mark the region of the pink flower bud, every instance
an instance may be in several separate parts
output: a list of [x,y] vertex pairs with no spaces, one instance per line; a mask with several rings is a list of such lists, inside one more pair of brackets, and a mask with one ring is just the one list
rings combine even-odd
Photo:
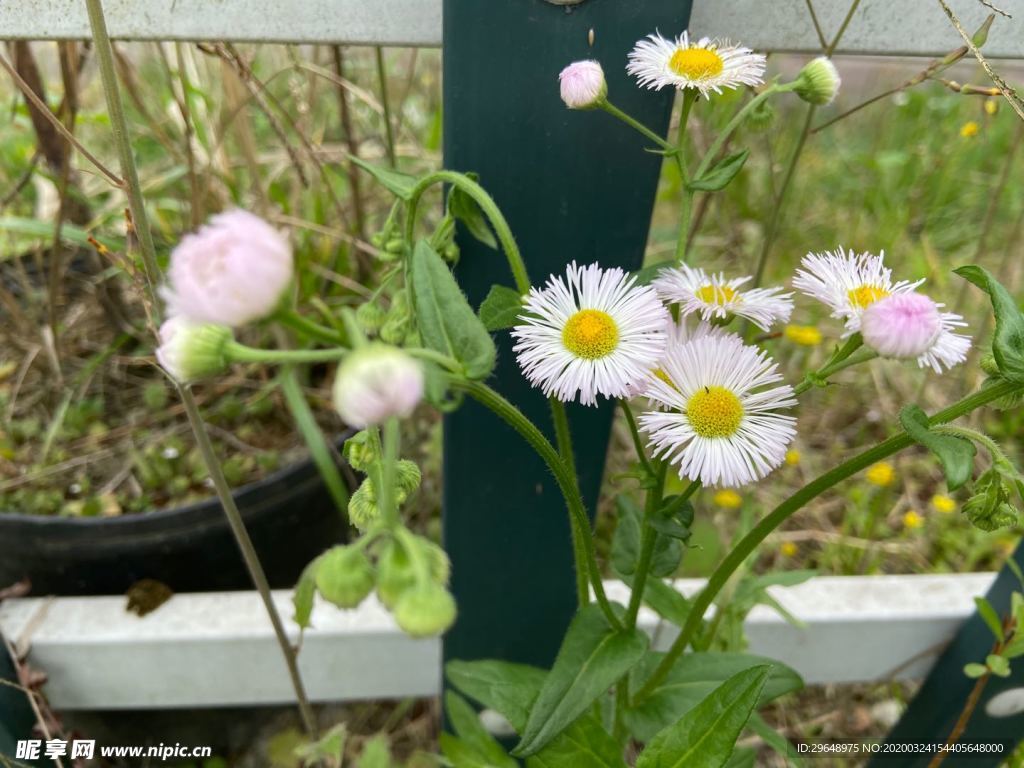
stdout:
[[379,424],[393,416],[403,417],[409,415],[423,397],[424,379],[422,367],[418,361],[399,349],[381,344],[371,344],[350,353],[339,366],[333,389],[334,405],[346,424],[358,428]]
[[936,303],[923,294],[909,292],[893,294],[871,304],[864,312],[861,319],[861,332],[866,344],[883,356],[898,358],[917,358],[931,349],[943,329],[942,316]]
[[216,323],[235,328],[266,317],[276,310],[292,279],[293,261],[291,248],[286,238],[263,219],[242,210],[233,210],[213,216],[197,233],[185,236],[171,254],[167,285],[161,290],[170,314],[183,316],[195,322]]
[[591,60],[576,61],[563,69],[559,76],[561,97],[566,106],[572,109],[589,109],[594,108],[607,96],[607,87],[602,67],[598,62]]

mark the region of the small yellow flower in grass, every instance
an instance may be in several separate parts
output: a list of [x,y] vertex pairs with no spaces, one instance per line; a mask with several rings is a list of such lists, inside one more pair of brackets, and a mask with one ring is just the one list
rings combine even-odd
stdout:
[[713,497],[714,504],[726,509],[737,509],[741,507],[743,499],[736,491],[729,489],[724,489],[715,493]]
[[935,494],[931,500],[931,504],[934,509],[941,513],[948,514],[954,512],[957,507],[956,501],[949,496],[942,494]]
[[920,529],[924,524],[924,519],[916,510],[909,510],[904,514],[902,519],[904,527],[909,530]]
[[784,335],[786,339],[800,345],[809,346],[814,346],[819,345],[822,341],[822,334],[816,326],[787,325],[784,330]]
[[785,557],[790,558],[796,555],[798,551],[797,545],[791,541],[784,541],[780,547],[780,553]]
[[978,135],[980,128],[979,124],[974,121],[968,121],[961,126],[959,133],[962,138],[972,138]]
[[987,115],[994,116],[999,111],[999,101],[995,98],[987,98],[984,102],[984,109]]
[[875,464],[868,468],[865,475],[868,482],[879,487],[887,487],[893,482],[895,475],[893,464],[883,461]]
[[801,460],[801,452],[796,449],[789,449],[785,455],[785,463],[791,466],[795,466],[799,464]]

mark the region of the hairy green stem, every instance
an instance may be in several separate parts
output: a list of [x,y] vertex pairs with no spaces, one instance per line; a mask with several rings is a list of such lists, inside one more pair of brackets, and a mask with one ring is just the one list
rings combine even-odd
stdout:
[[[565,465],[557,451],[539,429],[512,404],[497,392],[482,382],[452,377],[451,386],[468,394],[493,412],[518,432],[539,455],[554,475],[567,504],[571,525],[589,533],[590,524],[575,478]],[[583,560],[577,559],[576,568],[587,573],[596,598],[610,625],[617,630],[623,626],[612,610],[604,589],[591,535],[581,536]]]
[[858,364],[868,361],[877,357],[877,353],[867,348],[862,348],[845,359],[837,362],[825,365],[807,377],[794,388],[794,395],[798,396],[812,387],[816,385],[816,380],[823,381],[827,379],[832,375],[840,371]]
[[652,130],[605,99],[598,106],[608,113],[630,126],[663,149],[674,153],[677,148],[664,138]]
[[391,417],[385,423],[383,429],[383,442],[381,479],[382,483],[380,488],[376,489],[380,502],[382,518],[392,529],[398,527],[399,519],[395,489],[397,474],[397,466],[400,453],[400,427],[397,417]]
[[395,140],[390,109],[387,81],[387,75],[382,46],[375,46],[376,65],[380,89],[381,101],[385,131],[385,146],[391,168],[396,167],[396,155]]
[[320,324],[298,313],[293,308],[276,313],[273,318],[285,326],[310,339],[333,346],[348,346],[348,340],[345,335],[335,329]]
[[[637,702],[648,696],[662,683],[697,631],[707,610],[731,576],[765,539],[793,514],[813,499],[867,467],[892,455],[913,444],[913,440],[904,431],[893,436],[816,478],[780,504],[743,537],[717,567],[704,588],[693,601],[684,626],[662,661],[634,697]],[[1002,381],[986,387],[937,413],[928,420],[930,424],[942,424],[960,417],[982,406],[1022,389],[1022,385],[1011,382]]]
[[336,361],[351,353],[349,349],[345,348],[315,349],[263,349],[251,347],[235,342],[228,342],[225,346],[225,353],[233,362],[275,364],[298,364]]
[[686,261],[694,192],[688,188],[689,180],[685,155],[685,147],[687,124],[693,105],[699,96],[699,92],[694,89],[684,89],[680,112],[675,158],[680,175],[681,183],[680,219],[678,227],[675,257],[677,262],[682,263]]
[[640,548],[631,595],[625,619],[626,628],[635,627],[640,606],[657,539],[657,531],[651,526],[651,521],[660,509],[663,495],[668,464],[660,461],[654,475],[652,487],[647,490],[642,528]]
[[[253,582],[263,602],[288,670],[304,727],[309,735],[315,737],[318,729],[314,713],[306,694],[297,663],[296,653],[287,636],[279,613],[273,601],[265,574],[217,458],[197,404],[188,387],[179,385],[178,390],[204,462]],[[114,139],[120,161],[122,176],[150,290],[150,299],[155,300],[159,276],[152,237],[128,132],[126,120],[114,66],[113,51],[105,21],[101,0],[85,0]],[[154,301],[153,312],[158,313]]]
[[647,457],[643,443],[635,417],[629,404],[626,399],[620,399],[620,403],[627,422],[637,456],[646,474],[653,478],[656,474],[654,469]]
[[432,186],[439,183],[448,183],[466,193],[477,203],[488,219],[494,229],[510,267],[518,291],[522,294],[528,293],[531,285],[525,265],[508,223],[493,199],[481,186],[463,174],[452,171],[441,170],[431,173],[419,180],[411,192],[405,224],[405,238],[408,243],[413,242],[418,204],[424,192]]
[[[556,439],[556,444],[560,458],[575,482],[579,492],[571,434],[566,412],[563,403],[551,396],[549,402]],[[586,562],[586,553],[584,539],[592,536],[588,517],[586,526],[582,527],[578,518],[574,517],[570,521],[575,562]],[[587,574],[577,567],[576,572],[576,583],[578,604],[581,608],[589,602],[589,592]]]

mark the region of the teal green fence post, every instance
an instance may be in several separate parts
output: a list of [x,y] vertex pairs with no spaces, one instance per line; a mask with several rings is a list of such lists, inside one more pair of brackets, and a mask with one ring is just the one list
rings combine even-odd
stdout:
[[[904,714],[885,741],[892,747],[909,744],[944,744],[953,730],[976,683],[963,673],[966,663],[983,663],[993,646],[993,634],[979,613],[975,613],[961,628],[938,660]],[[1012,674],[1007,678],[990,677],[958,741],[962,751],[949,750],[942,768],[985,768],[1003,765],[1016,746],[1024,740],[1024,656],[1011,662]],[[1009,613],[1012,593],[1024,589],[1011,569],[1004,566],[986,597],[1001,617]],[[870,764],[870,768],[923,768],[931,762],[935,754],[906,752],[880,753]],[[1024,570],[1024,541],[1011,557]],[[970,749],[971,745],[999,746],[1002,751]],[[991,704],[999,696],[1001,701]]]
[[[686,29],[690,0],[585,0],[577,4],[539,0],[444,0],[444,155],[447,168],[477,172],[511,223],[535,285],[573,261],[637,269],[642,260],[662,157],[644,152],[644,139],[603,112],[570,112],[560,101],[557,75],[571,60],[598,59],[606,71],[610,99],[658,131],[667,130],[674,91],[642,91],[625,73],[628,52],[637,40],[657,29],[674,34]],[[548,666],[576,604],[567,513],[555,484],[541,463],[515,433],[475,403],[468,402],[445,419],[444,538],[453,562],[452,586],[459,606],[459,618],[445,640],[445,658],[500,658]],[[589,510],[595,509],[613,412],[607,403],[597,408],[569,406],[582,489]],[[514,285],[503,257],[468,237],[460,236],[459,281],[476,307],[493,284]],[[546,399],[520,376],[507,332],[498,334],[499,362],[491,383],[551,435]]]

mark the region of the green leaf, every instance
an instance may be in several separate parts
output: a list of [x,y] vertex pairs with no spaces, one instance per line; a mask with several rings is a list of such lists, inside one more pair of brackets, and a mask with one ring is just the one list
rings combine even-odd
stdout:
[[918,443],[925,447],[938,458],[943,470],[949,490],[955,490],[963,486],[972,477],[976,450],[972,442],[958,436],[934,433],[930,430],[928,417],[920,407],[912,404],[904,407],[900,413],[900,421],[907,434]]
[[991,631],[996,639],[1001,643],[1005,641],[1005,636],[1002,623],[995,609],[985,597],[977,596],[974,600],[979,614]]
[[439,744],[441,752],[454,768],[492,768],[491,764],[468,744],[464,741],[446,732],[441,732],[439,739]]
[[294,621],[303,630],[311,626],[311,615],[314,605],[316,589],[316,572],[322,556],[316,558],[307,565],[301,574],[298,582],[293,593]]
[[741,748],[734,751],[725,765],[725,768],[755,768],[757,754],[756,750],[749,748]]
[[382,734],[377,734],[364,743],[360,756],[356,764],[358,768],[392,768],[392,759],[388,738]]
[[491,332],[502,330],[511,327],[516,324],[523,311],[522,298],[516,290],[505,286],[493,285],[479,308],[479,317],[485,328]]
[[369,173],[386,188],[402,200],[407,201],[411,199],[413,190],[419,180],[418,178],[389,168],[373,164],[353,155],[349,155],[350,161]]
[[[785,665],[757,655],[741,653],[716,653],[696,652],[684,655],[675,663],[665,680],[647,697],[624,712],[625,722],[636,739],[643,742],[649,741],[656,733],[685,715],[722,682],[745,670],[770,665],[771,670],[761,694],[761,704],[803,687],[803,681],[795,671]],[[635,693],[665,656],[662,652],[647,653],[642,662],[631,672],[631,688]]]
[[[618,520],[611,548],[612,565],[618,574],[625,576],[635,574],[640,555],[643,521],[643,514],[633,499],[628,494],[621,494],[616,498],[617,516]],[[669,576],[675,572],[681,559],[681,548],[678,541],[658,533],[655,542],[649,573],[656,577]]]
[[969,663],[964,666],[964,673],[968,678],[977,679],[989,673],[989,669],[985,665],[977,663]]
[[720,190],[727,186],[743,167],[749,154],[749,150],[744,149],[724,157],[707,170],[704,175],[687,183],[687,189],[694,191],[712,192]]
[[[53,239],[55,230],[52,222],[20,217],[0,217],[0,232],[4,232],[24,236],[49,240]],[[66,243],[85,248],[91,248],[89,241],[90,236],[87,231],[68,223],[64,223],[61,228],[61,239]],[[113,251],[123,251],[123,239],[117,239],[103,238],[103,243]]]
[[762,665],[742,671],[731,677],[695,706],[677,722],[657,734],[637,760],[636,768],[719,768],[726,764],[742,731],[757,703],[770,672],[770,666]]
[[993,340],[993,354],[1002,377],[1013,382],[1024,383],[1024,319],[1016,302],[1002,285],[986,269],[971,264],[953,271],[989,294],[995,317],[995,330]]
[[761,738],[766,744],[791,765],[802,766],[804,762],[794,756],[795,749],[789,740],[769,725],[755,710],[751,715],[747,727]]
[[525,757],[535,754],[577,718],[643,657],[648,644],[648,637],[638,629],[616,631],[611,628],[598,605],[590,604],[579,611],[571,622],[551,671],[531,709],[521,740],[513,751],[516,756]]
[[544,670],[532,666],[496,660],[468,661],[453,660],[447,663],[445,668],[446,676],[453,686],[485,707],[495,710],[506,718],[518,733],[522,733],[527,721],[530,709],[540,690],[547,674]]
[[690,609],[690,604],[688,599],[672,586],[671,582],[667,583],[659,579],[648,579],[644,592],[644,602],[663,618],[680,627],[686,623]]
[[460,362],[469,378],[484,379],[495,367],[496,349],[490,334],[473,311],[444,260],[424,240],[420,240],[416,245],[411,260],[410,276],[412,283],[413,299],[420,335],[425,346]]
[[452,691],[448,691],[445,696],[445,708],[450,722],[459,739],[485,761],[489,765],[499,768],[518,768],[517,762],[511,758],[489,732],[483,726],[476,711],[461,697]]
[[1009,661],[1004,656],[993,654],[989,654],[986,659],[986,667],[996,676],[1005,678],[1009,676],[1011,672]]
[[595,716],[587,714],[571,725],[539,752],[526,760],[527,768],[599,768],[627,768],[621,753],[621,746],[603,727]]
[[[490,227],[486,217],[475,200],[460,188],[452,186],[448,199],[448,210],[451,215],[462,222],[473,237],[488,247],[497,250],[498,244],[495,236]],[[476,174],[465,174],[476,182]]]

